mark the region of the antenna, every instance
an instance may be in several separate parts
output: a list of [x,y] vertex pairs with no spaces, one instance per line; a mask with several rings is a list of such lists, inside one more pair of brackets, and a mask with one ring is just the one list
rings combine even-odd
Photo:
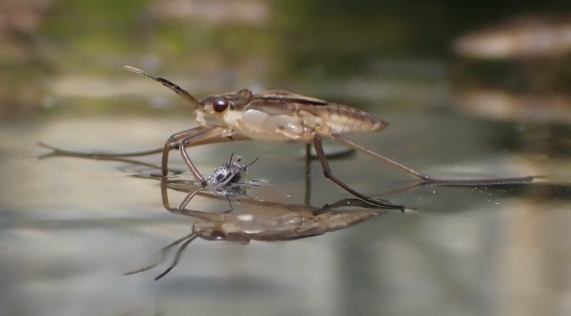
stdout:
[[181,96],[192,104],[196,107],[201,107],[200,102],[195,98],[187,91],[182,88],[176,84],[167,79],[160,77],[155,77],[146,73],[140,69],[130,66],[124,66],[125,69],[139,75],[147,77],[160,83],[173,91],[177,94]]

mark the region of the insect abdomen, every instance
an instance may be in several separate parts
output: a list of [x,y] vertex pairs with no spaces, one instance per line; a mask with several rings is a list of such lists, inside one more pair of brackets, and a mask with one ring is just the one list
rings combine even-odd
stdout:
[[325,125],[334,132],[340,134],[357,132],[373,132],[380,131],[387,127],[388,123],[381,119],[373,116],[368,113],[345,106],[337,104],[331,104],[333,105],[328,105],[326,111],[322,106],[317,114],[322,119],[323,125]]

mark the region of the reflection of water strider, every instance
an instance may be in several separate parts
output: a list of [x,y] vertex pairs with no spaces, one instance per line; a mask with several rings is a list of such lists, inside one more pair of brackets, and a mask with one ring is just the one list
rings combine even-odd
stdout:
[[[205,188],[199,187],[190,190],[178,208],[171,207],[168,198],[169,180],[165,177],[161,177],[161,194],[164,207],[171,212],[191,217],[195,219],[190,233],[161,249],[159,260],[151,265],[126,273],[128,275],[150,270],[163,262],[172,248],[178,246],[172,264],[154,279],[158,280],[169,273],[177,264],[185,248],[195,239],[232,241],[247,244],[252,240],[263,241],[284,241],[305,238],[343,229],[370,219],[381,214],[383,210],[361,200],[355,199],[345,199],[319,208],[308,205],[301,205],[246,199],[239,199],[240,203],[249,204],[248,208],[233,209],[220,213],[216,213],[187,209],[189,202],[198,194],[212,198],[220,198],[219,190],[213,195],[204,194]],[[226,185],[217,186],[218,189],[231,188],[242,185],[235,183]]]

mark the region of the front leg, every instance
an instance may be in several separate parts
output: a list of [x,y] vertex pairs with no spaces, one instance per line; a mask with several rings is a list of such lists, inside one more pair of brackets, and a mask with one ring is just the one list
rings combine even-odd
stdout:
[[170,136],[165,143],[162,150],[161,171],[163,177],[168,176],[168,166],[169,154],[170,150],[177,147],[181,147],[179,144],[182,140],[189,137],[193,134],[196,133],[200,134],[200,132],[205,130],[205,127],[201,126],[197,126],[197,127],[179,132],[176,133]]
[[202,175],[192,161],[186,147],[191,146],[195,143],[208,139],[218,137],[223,134],[225,130],[220,127],[212,127],[204,130],[198,133],[193,135],[187,136],[183,139],[179,149],[182,157],[185,163],[188,168],[192,173],[196,180],[200,182],[203,188],[207,185],[207,181]]

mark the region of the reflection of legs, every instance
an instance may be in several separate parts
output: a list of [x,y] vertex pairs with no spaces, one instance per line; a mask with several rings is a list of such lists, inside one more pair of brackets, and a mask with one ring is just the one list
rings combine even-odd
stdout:
[[450,179],[441,179],[432,177],[408,167],[376,152],[371,149],[358,144],[344,138],[338,135],[331,136],[336,140],[365,153],[386,163],[402,170],[422,180],[423,183],[432,184],[436,184],[456,186],[470,186],[495,185],[521,183],[531,182],[534,178],[533,176],[521,177],[500,178],[484,179],[462,179],[458,180]]
[[[191,232],[183,237],[160,249],[160,258],[155,262],[149,265],[142,268],[124,273],[124,275],[130,275],[146,271],[151,269],[155,267],[164,262],[168,253],[170,249],[178,245],[183,242],[187,244],[196,238],[195,232]],[[177,255],[180,250],[177,251]]]
[[327,161],[326,155],[323,150],[321,138],[319,135],[314,135],[314,146],[318,157],[321,164],[324,176],[329,179],[342,188],[352,194],[372,204],[377,205],[384,208],[395,209],[404,209],[404,207],[400,205],[394,205],[389,203],[377,201],[353,189],[332,174],[331,170]]
[[171,208],[168,196],[168,178],[166,177],[162,177],[161,180],[161,195],[163,207],[170,212],[175,212],[176,210],[177,209]]
[[171,264],[171,265],[155,278],[155,280],[159,280],[167,274],[177,265],[180,258],[182,254],[185,249],[193,240],[197,238],[197,234],[192,233],[182,238],[187,238],[187,239],[179,248],[176,253],[172,263]]
[[168,177],[161,177],[161,195],[163,207],[168,211],[173,213],[180,214],[200,219],[207,221],[215,221],[220,220],[220,214],[187,209],[186,208],[195,196],[205,190],[205,189],[201,187],[197,187],[190,191],[189,192],[180,204],[178,208],[172,207],[171,208],[168,196],[169,182]]
[[[175,255],[173,262],[165,271],[154,279],[157,280],[167,274],[177,264],[182,252],[188,245],[188,244],[198,237],[193,230],[192,232],[180,238],[175,241],[164,247],[160,251],[160,255],[159,259],[155,262],[149,265],[142,268],[125,273],[124,275],[129,275],[138,273],[149,270],[155,267],[164,262],[168,253],[170,249],[182,243]],[[177,212],[178,210],[170,207],[170,204],[168,198],[168,177],[161,177],[161,193],[163,206],[168,210],[172,212]]]
[[311,194],[311,144],[307,143],[305,147],[305,197],[304,201],[306,206],[310,206]]
[[200,191],[204,189],[202,188],[196,188],[188,193],[183,200],[179,206],[178,210],[180,213],[184,213],[185,208],[196,195]]

